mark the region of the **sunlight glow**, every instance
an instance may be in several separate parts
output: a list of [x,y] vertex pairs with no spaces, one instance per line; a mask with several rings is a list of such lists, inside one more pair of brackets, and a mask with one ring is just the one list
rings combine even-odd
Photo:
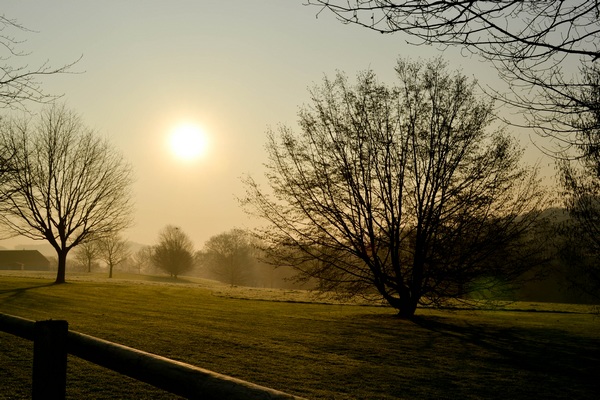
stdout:
[[202,156],[206,152],[207,142],[207,138],[205,133],[202,128],[194,124],[182,124],[174,128],[171,132],[169,139],[170,149],[177,158],[187,161],[192,161]]

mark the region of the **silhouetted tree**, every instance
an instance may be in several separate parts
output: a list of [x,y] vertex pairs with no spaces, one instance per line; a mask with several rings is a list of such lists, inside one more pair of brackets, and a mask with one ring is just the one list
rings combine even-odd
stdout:
[[269,158],[266,177],[272,190],[271,196],[251,178],[246,178],[247,194],[244,204],[270,224],[260,234],[270,255],[282,265],[292,265],[308,277],[318,277],[322,290],[336,290],[343,295],[376,292],[404,317],[412,317],[418,304],[438,303],[465,295],[472,287],[472,283],[486,276],[488,282],[507,282],[519,275],[538,258],[526,243],[544,198],[534,170],[520,165],[521,148],[504,132],[488,130],[494,119],[491,104],[477,99],[473,83],[459,73],[448,73],[444,61],[436,59],[426,63],[400,60],[396,68],[399,84],[393,88],[379,83],[371,71],[361,74],[355,86],[349,85],[345,76],[339,73],[334,81],[327,79],[311,92],[312,105],[303,107],[299,114],[301,131],[297,134],[287,127],[269,133],[267,147]]
[[572,150],[571,154],[566,154],[559,163],[559,169],[563,191],[564,204],[572,218],[563,223],[562,231],[564,241],[562,255],[569,263],[570,267],[567,271],[565,279],[588,295],[600,301],[600,267],[597,262],[600,257],[600,68],[586,70],[586,86],[580,90],[580,96],[588,105],[588,112],[583,112],[573,117],[570,122],[577,134],[577,143]]
[[577,96],[580,88],[587,85],[582,74],[577,75],[577,65],[584,71],[594,66],[600,56],[600,24],[598,2],[594,0],[576,1],[551,0],[546,1],[498,0],[455,1],[327,0],[309,0],[309,4],[315,4],[331,11],[344,23],[355,24],[383,33],[405,33],[412,44],[436,44],[442,46],[457,46],[491,62],[498,71],[501,78],[509,84],[511,93],[497,94],[499,98],[526,111],[528,125],[540,129],[540,133],[570,141],[574,139],[569,128],[568,119],[586,109],[587,104]]
[[[16,38],[11,32],[15,31],[20,32],[29,31],[15,20],[0,14],[0,108],[26,110],[26,103],[46,103],[55,100],[58,96],[48,95],[43,92],[39,80],[42,76],[67,73],[76,62],[57,68],[50,67],[47,62],[36,68],[31,68],[25,63],[18,65],[17,60],[22,57],[26,57],[28,53],[18,49],[24,41]],[[11,161],[14,155],[10,150],[3,146],[0,150],[0,186],[5,180],[10,179],[10,173],[14,167]],[[4,200],[0,196],[0,201]]]
[[600,268],[597,263],[600,254],[597,235],[599,228],[600,205],[598,207],[598,198],[593,199],[581,197],[578,204],[573,204],[569,213],[573,218],[566,221],[560,226],[560,235],[559,261],[555,270],[561,279],[563,291],[578,301],[593,302],[600,305]]
[[105,262],[109,269],[109,278],[113,278],[113,268],[118,265],[126,261],[130,255],[129,247],[128,243],[117,235],[111,235],[98,240],[99,258]]
[[85,127],[78,116],[62,107],[55,106],[42,112],[35,124],[25,120],[3,120],[0,125],[0,148],[11,155],[9,179],[4,180],[0,188],[0,198],[5,200],[0,204],[0,224],[14,235],[22,235],[31,239],[48,241],[57,252],[58,264],[56,283],[65,283],[65,270],[67,254],[73,248],[91,237],[100,238],[111,236],[130,224],[132,205],[130,199],[130,190],[132,182],[131,169],[120,154],[105,139],[99,138],[96,133]]
[[177,278],[180,275],[191,270],[194,266],[194,247],[190,238],[178,227],[172,225],[168,225],[159,233],[159,241],[157,245],[153,247],[151,260],[153,264],[158,268],[168,273],[173,277]]
[[92,266],[98,258],[100,251],[100,249],[97,242],[93,240],[90,240],[82,243],[74,249],[75,260],[89,273],[91,270]]
[[[13,156],[14,158],[13,150],[5,147],[6,146],[0,146],[0,186],[4,186],[6,182],[10,181],[10,175],[14,173]],[[0,192],[0,203],[4,202],[10,195],[9,193]]]
[[20,109],[24,110],[26,102],[46,103],[56,99],[56,96],[48,95],[43,92],[39,80],[43,76],[69,72],[69,70],[77,61],[58,68],[51,67],[46,63],[31,69],[28,64],[20,65],[15,65],[15,61],[20,57],[24,57],[29,54],[25,51],[19,50],[19,45],[25,41],[16,38],[11,32],[25,32],[29,30],[14,20],[0,14],[0,108]]
[[237,228],[212,237],[206,242],[201,252],[198,253],[199,262],[210,270],[219,280],[232,286],[237,285],[247,284],[253,273],[255,262],[253,255],[253,248],[250,237],[246,231]]
[[335,0],[310,0],[309,3],[319,5],[330,10],[344,23],[356,24],[383,33],[404,32],[415,38],[417,44],[460,45],[492,61],[505,62],[516,62],[517,57],[541,60],[550,59],[554,56],[576,55],[596,59],[600,54],[597,45],[600,34],[598,4],[594,0],[565,2],[558,0],[543,1],[495,0],[447,1]]

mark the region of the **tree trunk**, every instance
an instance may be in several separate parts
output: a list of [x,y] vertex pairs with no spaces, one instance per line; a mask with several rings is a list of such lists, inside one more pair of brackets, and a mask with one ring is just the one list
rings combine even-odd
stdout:
[[62,250],[58,251],[57,249],[58,262],[57,273],[55,284],[60,284],[65,283],[66,260],[67,255],[67,251]]
[[418,304],[419,298],[415,298],[408,289],[403,290],[398,296],[392,296],[386,291],[380,288],[379,292],[388,303],[392,307],[398,310],[398,316],[403,319],[413,319]]
[[113,276],[113,266],[111,262],[109,265],[109,278],[112,278]]
[[418,300],[408,296],[400,299],[400,307],[398,310],[398,316],[403,319],[412,319],[416,311]]

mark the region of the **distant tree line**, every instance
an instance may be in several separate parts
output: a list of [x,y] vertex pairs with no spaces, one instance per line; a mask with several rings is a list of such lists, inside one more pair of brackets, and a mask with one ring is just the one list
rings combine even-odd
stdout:
[[212,236],[204,245],[201,250],[195,251],[192,241],[182,229],[173,225],[168,225],[159,232],[157,244],[143,246],[131,253],[129,244],[117,237],[114,241],[89,241],[76,248],[73,268],[82,271],[98,271],[101,262],[105,265],[111,278],[113,268],[119,266],[119,271],[142,274],[158,274],[165,273],[176,279],[183,275],[213,279],[234,286],[283,287],[300,287],[292,278],[296,274],[290,269],[281,268],[277,269],[272,264],[265,262],[252,232],[237,228]]

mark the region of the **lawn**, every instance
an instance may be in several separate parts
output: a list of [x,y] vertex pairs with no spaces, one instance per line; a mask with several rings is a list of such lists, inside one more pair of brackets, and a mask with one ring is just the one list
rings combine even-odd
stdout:
[[[560,312],[539,311],[539,306],[524,303],[518,310],[468,311],[418,310],[419,317],[413,322],[398,319],[393,310],[383,307],[272,301],[239,298],[221,287],[215,289],[204,283],[188,280],[181,283],[100,279],[80,280],[62,285],[51,285],[51,280],[39,277],[2,275],[0,279],[0,312],[30,319],[66,319],[73,330],[143,350],[307,398],[322,399],[578,399],[595,398],[600,391],[600,318],[587,312],[587,308],[571,306],[552,307]],[[73,357],[69,357],[67,397],[71,399],[170,399],[174,396]],[[32,343],[0,332],[0,399],[24,399],[30,397]]]

